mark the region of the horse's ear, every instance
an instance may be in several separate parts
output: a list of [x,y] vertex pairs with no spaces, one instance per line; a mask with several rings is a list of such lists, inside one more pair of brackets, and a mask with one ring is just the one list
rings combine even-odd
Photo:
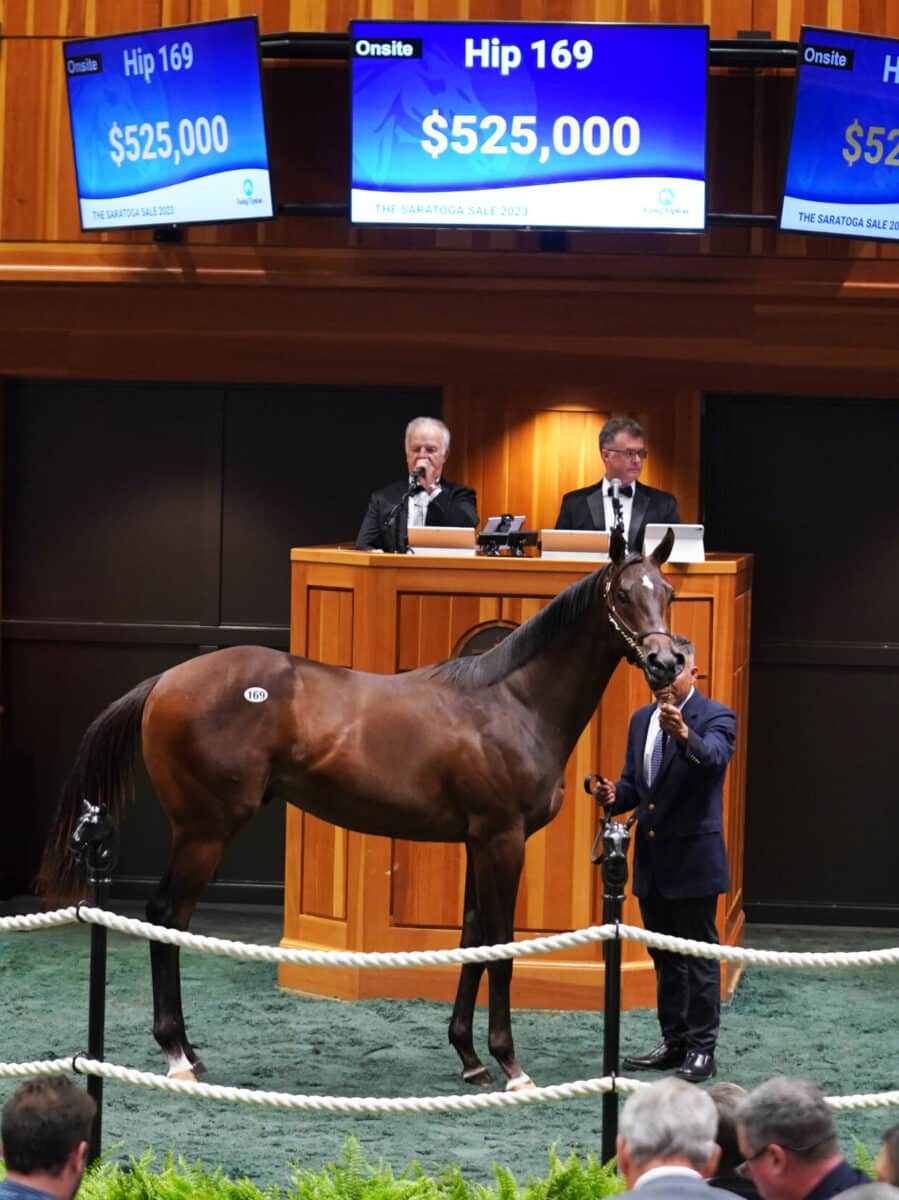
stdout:
[[620,528],[616,527],[611,534],[609,544],[609,555],[612,562],[617,568],[625,559],[627,551],[626,542],[623,534]]
[[669,526],[663,538],[652,552],[650,558],[659,566],[666,562],[669,557],[674,544],[675,537],[673,529]]

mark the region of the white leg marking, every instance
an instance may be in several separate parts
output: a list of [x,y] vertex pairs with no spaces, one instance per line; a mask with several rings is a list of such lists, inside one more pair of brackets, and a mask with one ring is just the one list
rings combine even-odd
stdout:
[[167,1074],[170,1078],[192,1081],[196,1082],[197,1078],[194,1072],[192,1065],[184,1054],[170,1056]]

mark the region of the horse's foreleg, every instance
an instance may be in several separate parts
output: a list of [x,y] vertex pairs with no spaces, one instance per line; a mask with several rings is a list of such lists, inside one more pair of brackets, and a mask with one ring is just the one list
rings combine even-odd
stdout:
[[[514,933],[514,910],[524,858],[524,836],[521,830],[511,830],[472,850],[472,857],[481,926],[486,944],[511,943]],[[511,1024],[510,992],[513,966],[513,960],[503,960],[487,964],[489,984],[489,1021],[488,1048],[508,1079],[507,1088],[513,1089],[531,1085],[531,1081],[516,1059]]]
[[[473,1043],[473,1015],[480,981],[483,975],[485,964],[475,963],[462,966],[453,1010],[448,1031],[449,1041],[459,1055],[462,1062],[462,1078],[470,1084],[485,1086],[493,1082],[492,1076],[475,1051]],[[464,909],[461,942],[461,947],[478,946],[482,941],[470,855],[467,852]]]
[[[225,842],[180,840],[176,837],[169,866],[147,906],[147,919],[153,923],[181,930],[187,929],[198,898],[218,866],[224,850]],[[194,1080],[205,1068],[187,1037],[182,1008],[179,953],[179,947],[150,942],[154,1008],[153,1035],[168,1060],[168,1076]]]

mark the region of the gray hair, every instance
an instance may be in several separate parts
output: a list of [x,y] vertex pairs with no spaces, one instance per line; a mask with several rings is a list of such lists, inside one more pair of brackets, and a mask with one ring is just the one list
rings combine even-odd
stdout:
[[611,446],[619,433],[624,432],[635,438],[646,440],[646,434],[644,428],[636,419],[628,417],[613,417],[604,424],[599,435],[599,447],[600,451]]
[[757,1086],[737,1108],[737,1121],[752,1152],[756,1151],[767,1145],[776,1144],[802,1157],[808,1162],[816,1162],[832,1155],[839,1147],[831,1110],[817,1085],[811,1079],[777,1076]]
[[[684,653],[685,657],[689,657],[695,659],[695,646],[690,639],[683,635],[676,634],[672,638],[673,645]],[[713,1085],[716,1087],[738,1087],[739,1085],[723,1083],[719,1085]]]
[[655,1159],[684,1158],[698,1169],[705,1167],[715,1150],[718,1113],[714,1103],[703,1090],[685,1081],[672,1077],[639,1089],[629,1097],[622,1110],[619,1133],[627,1145],[628,1153],[635,1166],[639,1167]]
[[436,418],[428,416],[419,416],[414,418],[407,424],[405,434],[405,445],[407,449],[416,426],[426,423],[432,424],[440,430],[443,440],[443,454],[448,454],[450,443],[450,430],[444,422]]

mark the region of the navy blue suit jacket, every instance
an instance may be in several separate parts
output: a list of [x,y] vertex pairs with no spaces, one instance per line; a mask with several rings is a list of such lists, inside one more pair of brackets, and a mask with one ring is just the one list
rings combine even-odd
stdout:
[[635,836],[633,892],[639,897],[648,896],[653,885],[664,898],[679,899],[717,894],[728,891],[729,877],[723,830],[723,785],[726,769],[734,750],[736,717],[733,711],[694,690],[681,712],[690,731],[686,744],[668,737],[661,767],[651,787],[647,787],[643,767],[644,749],[649,723],[655,705],[647,705],[634,712],[629,728],[625,767],[616,787],[615,814],[636,810],[639,821]]
[[[680,524],[680,519],[676,500],[673,495],[637,482],[635,486],[628,540],[628,550],[642,554],[646,523]],[[606,530],[602,492],[604,480],[596,484],[567,493],[563,497],[555,528],[582,530]]]
[[[401,500],[408,487],[408,481],[398,481],[372,494],[354,546],[360,550],[382,549],[389,552],[395,550],[395,532],[392,526],[385,527],[385,521],[392,508]],[[442,479],[441,491],[428,506],[426,521],[427,526],[464,526],[477,528],[479,521],[476,505],[476,492],[469,487]],[[404,503],[399,515],[401,533],[406,534],[408,506]]]

